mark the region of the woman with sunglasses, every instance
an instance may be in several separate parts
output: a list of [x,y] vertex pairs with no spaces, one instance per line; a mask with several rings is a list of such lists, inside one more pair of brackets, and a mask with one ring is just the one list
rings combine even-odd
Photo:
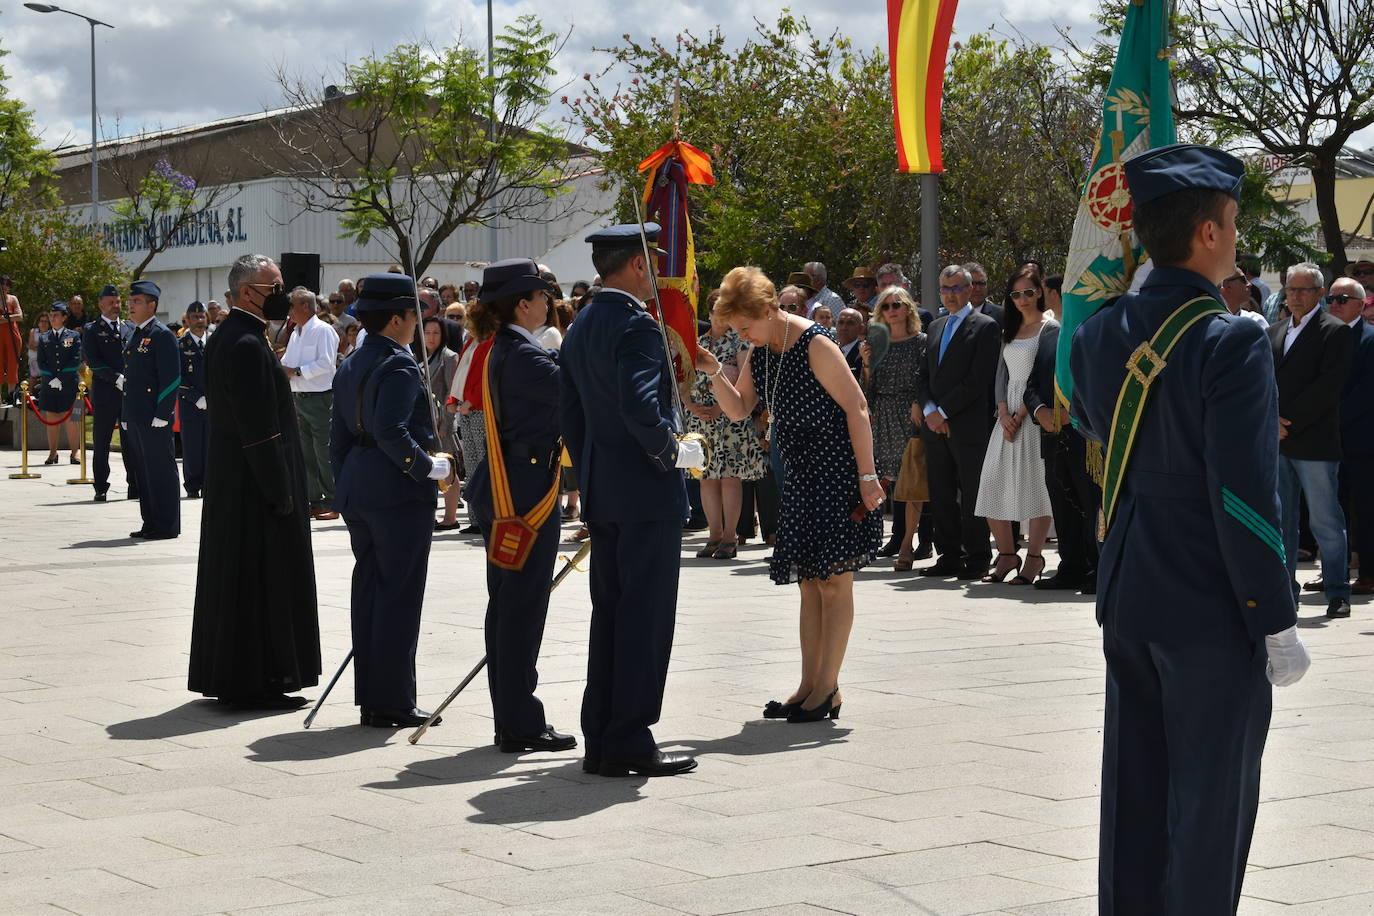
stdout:
[[[1028,420],[1024,394],[1042,339],[1043,329],[1058,324],[1043,314],[1046,307],[1042,274],[1034,264],[1021,267],[1012,278],[1004,305],[1003,348],[995,384],[998,422],[991,435],[983,466],[974,514],[987,519],[1000,553],[992,571],[981,580],[986,583],[999,582],[1016,572],[1011,585],[1032,585],[1046,567],[1042,551],[1050,526],[1052,511],[1041,458],[1039,433]],[[1028,551],[1024,568],[1013,538],[1012,521],[1028,521]]]
[[[885,489],[897,500],[891,489],[899,477],[904,453],[916,432],[912,424],[912,406],[916,402],[921,368],[925,360],[926,339],[914,300],[902,286],[891,286],[878,295],[873,324],[881,323],[889,333],[888,349],[880,361],[874,364],[873,349],[866,340],[860,344],[864,388],[869,399],[877,472]],[[892,536],[878,556],[896,556],[893,570],[908,571],[913,565],[913,543],[921,512],[921,501],[904,501],[894,512]],[[917,484],[924,491],[923,477]]]

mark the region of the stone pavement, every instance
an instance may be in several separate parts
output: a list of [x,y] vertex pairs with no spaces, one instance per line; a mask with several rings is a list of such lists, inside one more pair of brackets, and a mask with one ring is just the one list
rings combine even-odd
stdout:
[[[796,591],[770,584],[756,543],[731,562],[685,559],[670,688],[657,734],[663,744],[702,755],[696,773],[668,779],[606,779],[582,774],[577,753],[507,756],[494,750],[485,684],[480,678],[417,747],[404,733],[359,728],[347,676],[308,732],[300,714],[234,716],[185,691],[200,502],[183,502],[184,535],[176,541],[136,543],[137,506],[120,498],[98,506],[61,465],[37,481],[0,481],[0,913],[244,913],[877,913],[1071,915],[1093,913],[1103,665],[1090,600],[1009,587],[926,582],[881,566],[861,574],[840,720],[802,726],[758,719],[760,706],[796,684]],[[1315,597],[1302,607],[1315,666],[1302,684],[1277,693],[1259,820],[1242,914],[1374,913],[1374,628],[1368,603],[1329,627]],[[421,705],[436,705],[482,655],[483,553],[473,539],[446,533],[435,538],[420,652]],[[554,598],[545,637],[540,691],[554,724],[577,733],[589,607],[585,575],[574,574]],[[347,597],[351,558],[342,522],[314,524],[326,678],[348,650]]]

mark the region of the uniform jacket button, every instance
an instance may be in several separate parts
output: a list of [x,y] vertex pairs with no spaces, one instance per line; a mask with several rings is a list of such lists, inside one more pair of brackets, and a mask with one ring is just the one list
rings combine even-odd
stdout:
[[1246,607],[1253,608],[1257,607],[1257,603],[1253,600],[1246,601]]

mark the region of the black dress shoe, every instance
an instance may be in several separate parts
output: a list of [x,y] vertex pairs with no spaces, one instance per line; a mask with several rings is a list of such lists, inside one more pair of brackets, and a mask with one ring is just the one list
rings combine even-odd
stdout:
[[961,571],[961,566],[956,562],[948,562],[942,559],[931,566],[920,570],[920,575],[924,577],[933,577],[948,578],[956,576]]
[[988,575],[990,568],[990,564],[981,562],[962,565],[958,572],[956,577],[960,580],[979,580]]
[[1329,603],[1326,612],[1326,616],[1330,618],[1347,618],[1351,616],[1351,606],[1348,598],[1334,598]]
[[142,533],[142,538],[150,541],[154,540],[175,539],[180,535],[176,533],[158,532],[149,531],[145,529]]
[[99,503],[103,503],[107,501],[107,496],[105,492],[101,492],[94,495],[94,501]]
[[502,753],[518,753],[526,751],[560,751],[572,749],[577,746],[576,739],[571,735],[559,733],[550,725],[546,724],[544,730],[534,737],[518,737],[499,729],[497,733],[497,743]]
[[201,499],[201,490],[187,490],[187,499]]
[[139,500],[140,496],[138,490],[130,489],[127,494],[126,499],[133,501]]
[[913,560],[922,560],[929,559],[933,554],[933,546],[927,541],[922,543],[918,543],[913,554]]
[[1080,587],[1084,582],[1084,577],[1068,574],[1061,570],[1053,576],[1037,580],[1034,584],[1034,588],[1046,590],[1074,590]]
[[459,530],[459,534],[481,534],[481,528],[475,524],[471,524]]
[[888,542],[876,552],[878,557],[889,557],[894,556],[899,552],[901,545],[901,532],[895,530]]
[[130,532],[129,536],[130,538],[141,539],[147,537],[146,533],[142,528],[136,531]]
[[[365,707],[361,709],[360,721],[363,726],[383,728],[417,727],[425,723],[431,714],[417,708],[405,711],[376,710]],[[440,725],[443,721],[441,716],[431,723],[431,727]]]
[[581,762],[582,771],[587,774],[599,774],[601,763],[600,759],[584,758]]
[[238,710],[294,710],[305,706],[309,702],[306,697],[281,694],[251,695],[228,695],[217,698],[217,702]]
[[681,753],[665,753],[657,750],[651,758],[637,760],[603,760],[598,771],[602,777],[621,777],[635,774],[648,777],[669,776],[689,772],[697,767],[697,760],[690,755]]
[[1091,575],[1085,578],[1079,590],[1079,594],[1091,596],[1096,594],[1096,580],[1095,575]]

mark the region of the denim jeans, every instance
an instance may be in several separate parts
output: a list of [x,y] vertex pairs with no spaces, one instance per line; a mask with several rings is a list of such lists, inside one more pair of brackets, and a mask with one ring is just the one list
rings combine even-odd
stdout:
[[1300,591],[1295,576],[1301,498],[1306,498],[1310,526],[1320,551],[1324,591],[1327,599],[1348,598],[1351,593],[1348,575],[1347,535],[1344,515],[1339,501],[1337,485],[1339,462],[1291,459],[1279,456],[1279,493],[1281,505],[1283,535],[1287,565],[1295,599]]

